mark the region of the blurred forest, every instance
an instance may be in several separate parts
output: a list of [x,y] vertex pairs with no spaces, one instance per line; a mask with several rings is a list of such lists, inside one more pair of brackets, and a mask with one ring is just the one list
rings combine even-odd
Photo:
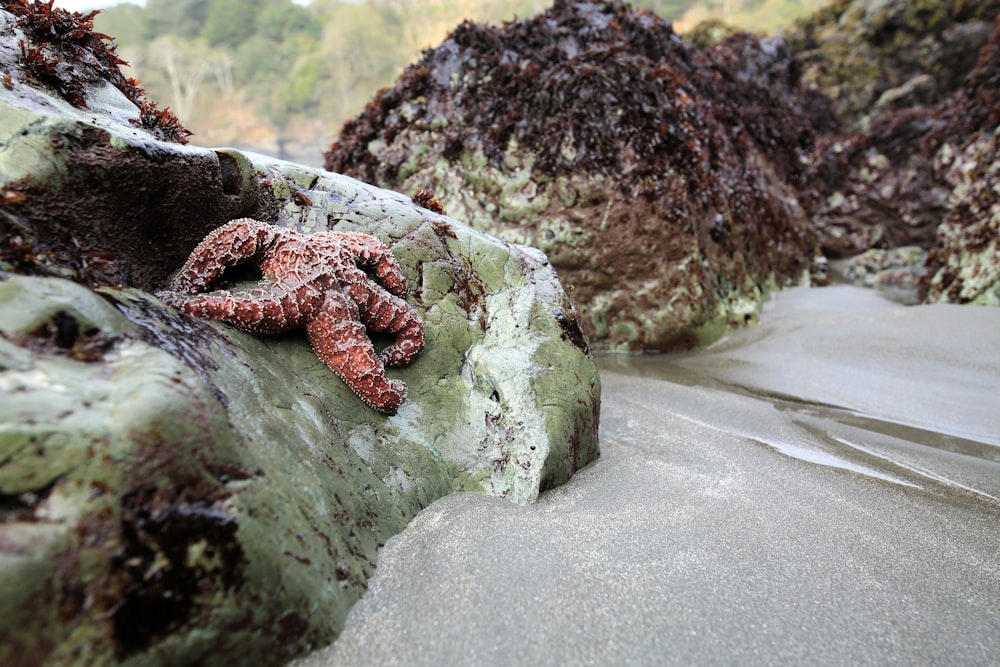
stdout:
[[[437,45],[463,20],[495,24],[543,12],[549,3],[538,0],[313,0],[305,7],[288,0],[147,0],[146,5],[122,4],[105,10],[94,22],[97,30],[117,38],[118,52],[133,68],[125,74],[139,79],[152,100],[171,108],[193,134],[191,143],[207,146],[231,146],[272,155],[313,166],[321,166],[321,155],[346,120],[358,114],[379,88],[389,86],[408,64],[415,61],[423,50]],[[825,4],[828,0],[636,0],[633,4],[673,20],[679,33],[708,18],[720,19],[733,26],[761,32],[772,31]]]

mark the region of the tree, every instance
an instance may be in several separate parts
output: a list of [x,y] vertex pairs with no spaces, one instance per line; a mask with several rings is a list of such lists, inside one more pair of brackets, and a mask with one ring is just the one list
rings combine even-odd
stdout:
[[256,19],[256,33],[274,41],[279,42],[292,37],[299,32],[305,34],[314,40],[319,39],[322,33],[322,25],[306,9],[288,0],[273,0],[265,5],[258,13]]
[[360,111],[378,88],[390,85],[406,63],[417,55],[417,50],[409,47],[403,31],[406,23],[393,11],[377,8],[371,4],[344,4],[334,3],[325,23],[324,36],[320,45],[322,61],[325,65],[325,75],[321,83],[324,89],[321,95],[322,104],[321,117],[337,125]]
[[116,44],[120,47],[126,46],[130,47],[144,44],[144,37],[149,33],[148,20],[148,14],[144,8],[130,3],[125,3],[114,6],[102,11],[95,19],[95,31],[115,37]]
[[148,32],[146,36],[147,40],[151,41],[162,35],[170,34],[190,39],[196,38],[204,26],[208,4],[205,0],[148,0],[146,7],[148,19]]
[[257,13],[261,10],[261,0],[212,0],[208,5],[205,17],[205,24],[200,34],[210,45],[218,47],[223,46],[235,49],[255,34]]
[[171,91],[171,107],[176,115],[181,118],[188,118],[193,111],[197,95],[202,91],[205,78],[211,69],[212,55],[207,49],[191,41],[165,34],[150,44],[150,50],[157,55],[156,60],[150,64],[164,74]]

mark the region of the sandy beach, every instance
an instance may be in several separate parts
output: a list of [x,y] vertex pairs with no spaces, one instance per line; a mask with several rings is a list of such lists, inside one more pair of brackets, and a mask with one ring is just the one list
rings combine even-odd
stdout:
[[779,292],[766,306],[759,327],[732,334],[707,350],[666,357],[602,357],[602,458],[528,508],[473,493],[449,497],[432,504],[382,550],[375,575],[338,641],[296,665],[333,665],[996,664],[1000,648],[1000,310],[974,307],[896,305],[857,287]]

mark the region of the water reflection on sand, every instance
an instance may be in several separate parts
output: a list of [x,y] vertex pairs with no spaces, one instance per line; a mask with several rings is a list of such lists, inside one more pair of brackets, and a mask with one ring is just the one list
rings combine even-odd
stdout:
[[[634,357],[608,356],[598,361],[603,372],[650,378],[692,387],[692,394],[683,398],[685,414],[702,414],[720,428],[763,443],[786,455],[920,487],[943,485],[1000,502],[1000,309],[945,305],[905,307],[884,300],[872,291],[843,286],[817,290],[795,289],[779,293],[765,307],[758,328],[735,332],[707,349],[679,355]],[[727,401],[744,401],[747,415],[718,409],[719,393],[728,394]],[[780,426],[766,415],[771,408],[784,416]]]

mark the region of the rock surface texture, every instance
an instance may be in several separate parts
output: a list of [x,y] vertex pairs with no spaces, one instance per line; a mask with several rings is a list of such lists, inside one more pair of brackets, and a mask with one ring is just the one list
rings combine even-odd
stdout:
[[429,189],[450,214],[510,241],[535,246],[546,252],[580,305],[584,331],[598,348],[614,350],[673,350],[711,341],[730,328],[753,322],[768,287],[808,281],[819,249],[795,194],[794,182],[812,148],[815,128],[800,95],[793,62],[780,41],[740,35],[701,52],[684,43],[662,18],[618,2],[558,2],[539,16],[497,27],[465,23],[404,73],[395,87],[381,92],[360,117],[348,123],[326,156],[326,167],[408,193]]
[[980,52],[994,30],[994,20],[1000,10],[1000,0],[834,0],[824,8],[798,21],[782,35],[801,62],[804,81],[811,87],[824,91],[832,99],[838,116],[848,129],[867,129],[873,120],[895,110],[932,104],[945,98],[962,85],[964,76],[975,66]]
[[[142,126],[142,110],[89,61],[94,48],[69,37],[41,46],[11,12],[0,11],[0,337],[0,663],[10,665],[278,664],[334,639],[373,571],[377,549],[425,505],[454,491],[471,489],[526,504],[596,457],[600,385],[575,309],[543,253],[484,235],[401,196],[339,175],[235,151],[186,147]],[[408,386],[408,397],[391,418],[367,407],[319,360],[301,331],[267,337],[183,315],[154,297],[202,238],[231,219],[249,216],[306,233],[331,230],[372,234],[390,248],[409,284],[408,304],[424,321],[425,347],[411,365],[388,373]],[[71,99],[27,66],[18,43],[22,39],[82,86]],[[80,29],[83,17],[52,10],[54,30]],[[222,280],[237,286],[260,276],[226,272]]]

